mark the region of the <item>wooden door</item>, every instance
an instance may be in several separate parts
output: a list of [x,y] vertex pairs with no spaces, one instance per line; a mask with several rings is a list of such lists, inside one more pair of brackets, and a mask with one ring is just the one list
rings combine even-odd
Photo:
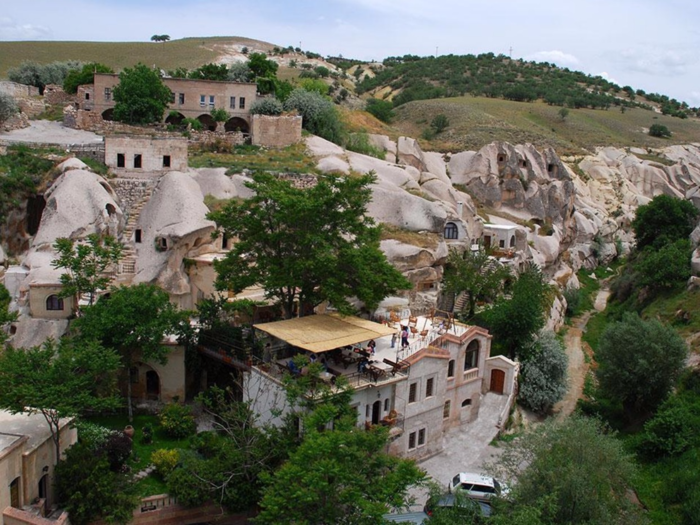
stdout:
[[504,390],[505,378],[505,372],[501,370],[497,369],[493,369],[491,372],[490,387],[490,391],[497,392],[495,393],[503,394]]

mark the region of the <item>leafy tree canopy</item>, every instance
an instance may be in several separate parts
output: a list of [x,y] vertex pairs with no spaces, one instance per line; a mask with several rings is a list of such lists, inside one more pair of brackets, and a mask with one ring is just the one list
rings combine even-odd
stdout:
[[63,339],[59,344],[49,339],[43,346],[24,349],[6,348],[0,355],[0,406],[14,413],[28,412],[42,414],[50,428],[56,451],[56,457],[60,457],[59,428],[61,418],[83,415],[86,411],[115,408],[120,404],[114,393],[116,382],[116,371],[119,366],[119,356],[113,351],[93,342],[76,342]]
[[188,78],[202,80],[224,81],[228,79],[228,67],[224,64],[207,63],[189,72]]
[[373,115],[378,119],[389,124],[394,117],[393,104],[389,101],[373,98],[367,99],[366,107],[366,111]]
[[110,236],[103,238],[96,234],[90,234],[85,242],[76,245],[72,239],[64,238],[57,239],[53,246],[58,256],[52,263],[53,267],[67,270],[60,276],[62,286],[61,297],[74,297],[76,306],[83,293],[89,295],[89,306],[94,303],[97,291],[106,289],[111,279],[105,276],[105,271],[112,265],[116,264],[121,256],[123,247],[117,240]]
[[19,111],[17,104],[14,99],[10,94],[2,92],[0,95],[0,123],[4,122]]
[[[81,340],[98,341],[105,347],[115,350],[121,355],[124,368],[128,371],[139,356],[142,361],[166,362],[169,349],[163,342],[166,335],[185,335],[189,327],[188,320],[188,312],[178,311],[170,301],[168,294],[157,286],[142,283],[135,286],[113,288],[108,296],[104,297],[92,306],[85,308],[82,317],[78,318],[75,323]],[[126,381],[128,392],[127,399],[130,421],[132,417],[131,402],[131,381]]]
[[379,248],[379,229],[366,213],[366,206],[371,197],[370,185],[374,179],[373,175],[354,177],[318,176],[317,184],[307,189],[300,189],[270,174],[255,174],[248,186],[256,195],[242,202],[230,201],[224,208],[208,215],[226,234],[238,240],[225,258],[215,263],[218,289],[240,291],[252,285],[262,285],[269,297],[276,299],[282,305],[287,319],[292,316],[296,299],[301,305],[303,314],[327,299],[343,313],[355,311],[347,298],[358,297],[371,310],[385,297],[409,285],[405,278],[388,262]]
[[62,85],[69,72],[73,70],[79,70],[82,66],[81,62],[73,60],[62,62],[54,62],[47,64],[40,64],[36,62],[28,61],[22,62],[18,67],[9,69],[7,73],[8,79],[14,82],[32,86],[38,87],[41,94],[43,94],[45,86],[51,84]]
[[660,124],[652,124],[649,129],[648,133],[650,136],[662,138],[670,138],[672,134],[671,133],[667,126]]
[[311,133],[319,136],[337,144],[342,144],[345,135],[345,131],[335,106],[330,99],[315,91],[308,91],[302,88],[298,88],[290,93],[284,104],[284,110],[289,111],[295,111],[302,116],[302,127]]
[[524,352],[527,357],[523,362],[521,368],[521,380],[519,390],[519,400],[526,406],[539,413],[545,413],[566,394],[567,386],[567,371],[568,359],[562,344],[552,331],[543,331],[533,343],[531,348]]
[[79,70],[75,69],[70,71],[66,76],[63,82],[63,88],[66,93],[75,94],[79,85],[94,84],[94,73],[114,73],[113,69],[101,63],[91,63],[83,65]]
[[638,207],[632,224],[636,237],[638,251],[647,246],[658,248],[668,243],[672,243],[678,240],[687,239],[694,228],[698,217],[698,211],[690,201],[663,195],[655,196],[648,204]]
[[160,121],[166,108],[170,101],[172,93],[163,83],[157,71],[151,69],[143,64],[138,64],[132,68],[126,68],[119,74],[120,82],[114,89],[114,99],[116,103],[114,109],[114,119],[129,124],[148,124]]
[[503,455],[492,468],[501,479],[512,479],[517,472],[517,478],[506,501],[496,506],[496,523],[548,524],[553,523],[579,524],[626,523],[642,524],[647,522],[625,495],[635,474],[633,459],[624,451],[622,443],[596,420],[575,415],[563,420],[550,420],[534,427],[523,436],[505,445]]
[[600,338],[599,347],[596,355],[599,365],[597,376],[600,387],[607,397],[620,401],[629,416],[639,415],[658,406],[668,395],[675,384],[684,368],[687,351],[686,343],[675,331],[656,320],[645,321],[635,314],[627,313],[620,321],[608,325]]
[[633,267],[639,274],[639,285],[660,289],[664,288],[668,289],[686,281],[691,276],[691,256],[692,248],[688,239],[681,239],[669,243],[655,250],[650,246],[646,247],[635,261]]

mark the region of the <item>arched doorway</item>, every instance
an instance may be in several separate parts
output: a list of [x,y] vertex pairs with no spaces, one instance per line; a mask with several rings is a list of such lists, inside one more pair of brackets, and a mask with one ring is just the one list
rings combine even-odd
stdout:
[[505,371],[497,369],[492,369],[491,374],[490,382],[490,386],[489,390],[496,393],[500,394],[504,394],[505,376]]
[[146,393],[147,399],[152,400],[158,400],[160,397],[160,382],[158,374],[154,370],[150,370],[146,372]]
[[185,117],[180,113],[175,111],[172,111],[168,116],[165,121],[166,124],[169,124],[177,126],[181,124]]
[[103,120],[108,121],[112,121],[113,119],[113,115],[114,111],[113,108],[112,108],[105,110],[102,114],[102,116]]
[[381,419],[381,401],[377,401],[373,403],[371,423],[374,425],[378,425]]
[[243,119],[239,117],[234,117],[230,119],[225,123],[225,132],[232,132],[239,131],[243,133],[249,133],[249,126],[247,122]]
[[216,122],[211,115],[207,114],[203,114],[196,118],[202,123],[205,130],[216,131],[217,126]]
[[26,227],[28,235],[34,235],[37,233],[46,204],[44,196],[37,194],[28,197],[27,201],[26,216]]
[[[38,494],[39,498],[45,500],[44,506],[45,510],[50,508],[49,494],[48,487],[49,489],[48,480],[48,473],[42,476],[38,483]],[[45,466],[43,470],[48,471],[48,466]]]

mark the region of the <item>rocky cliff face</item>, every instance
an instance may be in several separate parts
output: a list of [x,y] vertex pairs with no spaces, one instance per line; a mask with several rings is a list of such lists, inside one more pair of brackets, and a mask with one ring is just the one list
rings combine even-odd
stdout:
[[[559,287],[578,287],[575,271],[609,262],[616,255],[627,252],[634,240],[629,228],[636,208],[660,193],[690,199],[700,207],[700,145],[694,144],[650,151],[602,148],[587,157],[560,159],[552,149],[538,150],[530,145],[490,144],[479,150],[446,155],[423,151],[415,140],[403,137],[395,142],[384,136],[372,136],[372,143],[386,149],[390,162],[346,151],[315,136],[307,139],[307,148],[321,171],[346,174],[374,172],[376,176],[368,214],[391,228],[381,247],[391,262],[409,278],[415,288],[398,302],[421,312],[436,307],[445,262],[450,249],[465,250],[486,238],[505,253],[502,261],[517,268],[527,260],[535,261]],[[37,278],[59,280],[50,265],[53,256],[52,245],[57,237],[83,238],[90,233],[110,233],[133,245],[135,262],[129,282],[152,282],[160,285],[185,307],[192,307],[191,284],[185,266],[186,259],[218,251],[217,243],[210,238],[215,225],[206,219],[205,194],[221,199],[250,197],[245,175],[226,176],[224,169],[199,169],[154,176],[155,190],[140,212],[125,224],[131,205],[121,201],[107,180],[89,171],[85,165],[73,159],[60,166],[63,173],[45,194],[46,205],[36,236],[18,232],[32,244],[20,261],[29,280]],[[499,245],[498,231],[512,231],[512,240]],[[561,314],[563,304],[555,304],[555,318]],[[694,263],[700,270],[700,253],[695,254]]]

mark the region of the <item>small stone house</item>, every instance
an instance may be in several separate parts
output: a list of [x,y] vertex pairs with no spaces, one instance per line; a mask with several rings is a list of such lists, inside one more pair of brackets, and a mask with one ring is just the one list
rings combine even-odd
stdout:
[[187,169],[188,152],[186,139],[177,137],[147,137],[125,136],[106,136],[105,141],[105,164],[118,173],[122,171],[150,173],[161,173],[167,171],[183,171]]

